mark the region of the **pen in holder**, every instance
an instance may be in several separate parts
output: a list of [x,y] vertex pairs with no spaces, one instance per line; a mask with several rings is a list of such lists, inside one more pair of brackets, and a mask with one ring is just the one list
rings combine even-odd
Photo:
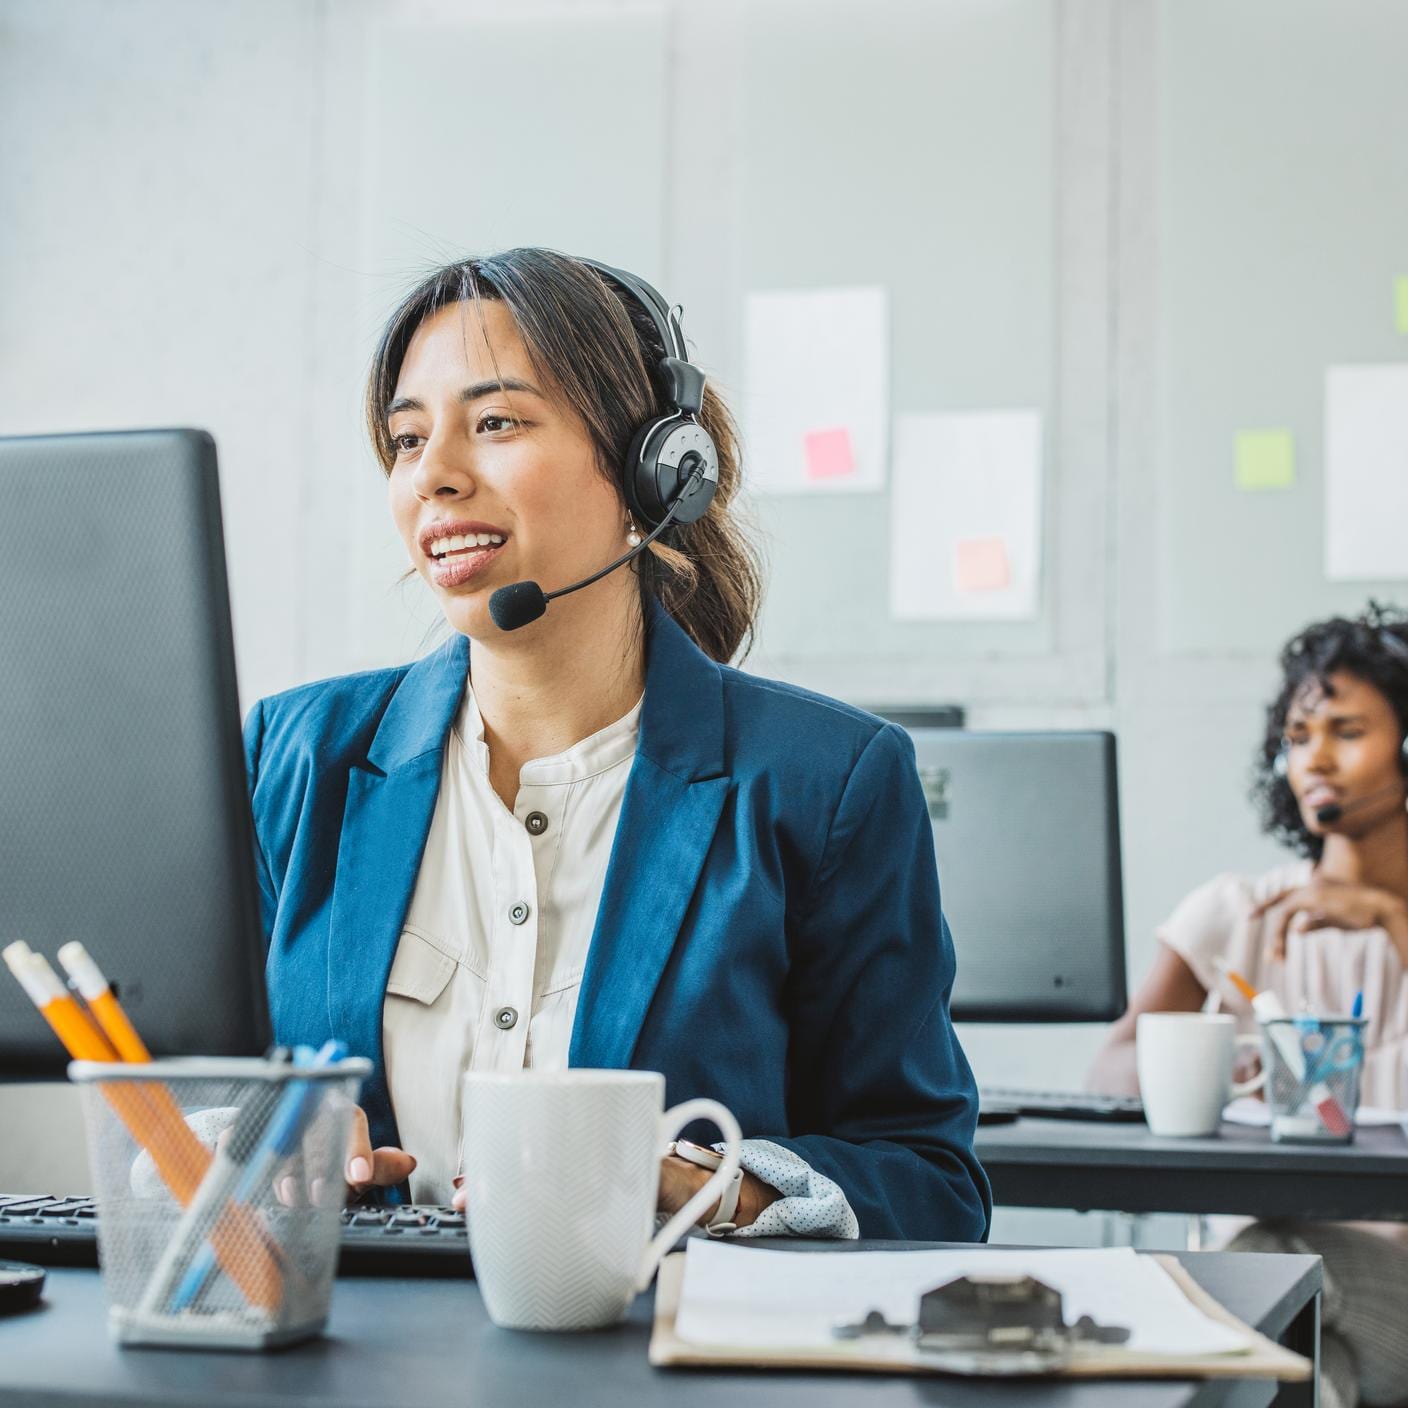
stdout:
[[1352,1142],[1364,1054],[1362,1018],[1321,1018],[1305,1015],[1262,1021],[1263,1060],[1267,1076],[1265,1096],[1271,1117],[1271,1139],[1276,1142],[1343,1143]]
[[[134,1064],[77,1061],[69,1067],[70,1078],[82,1088],[94,1189],[99,1208],[98,1233],[111,1336],[121,1344],[261,1349],[320,1333],[326,1320],[339,1245],[345,1150],[360,1082],[371,1068],[365,1059],[338,1059],[342,1048],[332,1043],[301,1064],[238,1058],[195,1058]],[[182,1117],[178,1132],[189,1139],[186,1122],[216,1137],[208,1165],[193,1188],[167,1176],[173,1131],[163,1123],[139,1118],[158,1092]]]

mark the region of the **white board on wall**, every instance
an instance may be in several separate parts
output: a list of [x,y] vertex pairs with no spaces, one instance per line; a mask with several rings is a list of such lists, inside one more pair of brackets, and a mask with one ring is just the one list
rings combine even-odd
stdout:
[[1408,577],[1408,364],[1333,366],[1326,373],[1325,428],[1325,575],[1332,580],[1377,580]]
[[888,295],[882,287],[857,287],[759,292],[747,296],[745,318],[744,429],[750,490],[764,494],[830,494],[880,491],[885,482],[889,404],[889,338]]
[[1042,430],[1040,413],[1032,410],[904,416],[898,419],[891,499],[890,613],[901,620],[1016,620],[1036,616],[1041,572]]

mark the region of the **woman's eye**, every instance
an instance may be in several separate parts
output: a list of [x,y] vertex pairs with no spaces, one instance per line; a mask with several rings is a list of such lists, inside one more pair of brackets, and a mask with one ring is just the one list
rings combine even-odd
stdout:
[[421,437],[408,432],[392,435],[390,438],[393,449],[398,453],[408,453],[414,446],[405,442],[417,442]]
[[479,420],[479,428],[490,433],[497,433],[505,429],[517,428],[521,423],[511,417],[493,413],[487,413]]

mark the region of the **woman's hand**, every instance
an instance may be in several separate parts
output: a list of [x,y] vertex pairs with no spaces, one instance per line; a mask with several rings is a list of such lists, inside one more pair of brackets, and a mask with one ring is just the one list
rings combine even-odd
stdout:
[[1356,930],[1382,926],[1389,934],[1403,961],[1408,965],[1408,904],[1390,891],[1350,882],[1316,878],[1306,885],[1287,887],[1251,908],[1251,919],[1265,918],[1267,956],[1274,961],[1284,961],[1288,935],[1328,927]]
[[360,1107],[354,1107],[352,1128],[349,1138],[345,1175],[348,1201],[354,1200],[371,1188],[393,1186],[405,1180],[416,1167],[416,1158],[403,1150],[389,1145],[372,1149],[366,1115]]
[[[711,1171],[674,1156],[662,1158],[656,1211],[671,1215],[685,1204],[709,1179]],[[778,1190],[745,1172],[733,1221],[738,1228],[752,1224],[765,1208],[780,1196]],[[467,1190],[461,1185],[454,1191],[452,1204],[459,1211],[466,1210]],[[717,1202],[698,1219],[700,1224],[706,1223],[717,1207]]]
[[[675,1156],[662,1158],[656,1210],[671,1215],[684,1205],[712,1176],[712,1171]],[[737,1227],[747,1226],[754,1222],[764,1209],[780,1196],[778,1190],[744,1171],[737,1206],[732,1220]],[[697,1220],[696,1225],[706,1225],[719,1205],[715,1201]]]

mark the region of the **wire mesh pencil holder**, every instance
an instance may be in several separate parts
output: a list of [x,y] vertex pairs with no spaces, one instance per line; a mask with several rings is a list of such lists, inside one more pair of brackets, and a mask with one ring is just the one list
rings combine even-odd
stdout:
[[1265,1095],[1271,1118],[1271,1137],[1274,1142],[1317,1143],[1349,1143],[1353,1139],[1364,1053],[1363,1030],[1367,1022],[1362,1018],[1319,1018],[1305,1015],[1262,1021],[1263,1062],[1266,1073]]
[[190,1058],[139,1065],[74,1062],[68,1075],[81,1088],[94,1193],[98,1204],[98,1241],[112,1337],[118,1344],[264,1349],[317,1335],[326,1323],[339,1246],[345,1153],[358,1091],[371,1063],[357,1058],[318,1068],[243,1058]]

